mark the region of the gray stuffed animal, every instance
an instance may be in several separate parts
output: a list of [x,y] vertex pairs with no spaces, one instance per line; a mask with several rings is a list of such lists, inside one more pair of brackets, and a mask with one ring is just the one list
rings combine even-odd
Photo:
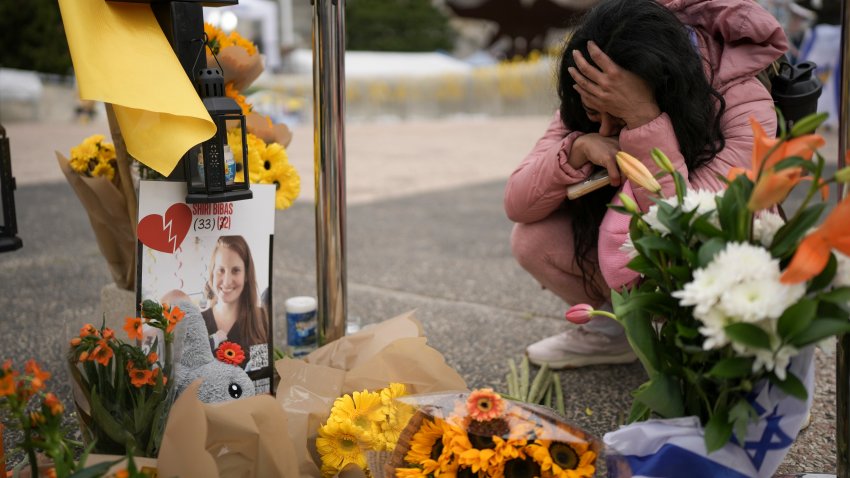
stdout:
[[203,381],[198,391],[198,399],[206,403],[222,402],[255,395],[254,385],[246,372],[240,367],[228,364],[215,359],[211,350],[206,326],[198,307],[184,295],[173,303],[185,312],[185,316],[175,329],[175,342],[183,346],[176,360],[175,367],[176,386],[178,396],[194,381],[201,377]]

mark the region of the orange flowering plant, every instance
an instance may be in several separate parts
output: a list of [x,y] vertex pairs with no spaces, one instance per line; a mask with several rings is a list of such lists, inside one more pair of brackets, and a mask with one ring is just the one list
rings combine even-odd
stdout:
[[[156,457],[166,418],[175,397],[174,383],[170,379],[173,366],[172,348],[174,339],[174,329],[185,313],[178,308],[146,299],[142,305],[140,318],[127,317],[124,329],[133,343],[128,343],[117,338],[113,330],[107,327],[97,328],[87,323],[81,330],[79,336],[72,339],[69,357],[71,372],[75,384],[85,400],[77,404],[84,438],[89,442],[94,442],[94,450],[101,453],[120,454],[132,453],[137,456]],[[163,337],[162,344],[157,337],[150,346],[143,347],[136,344],[144,337],[143,325],[158,329]]]
[[[640,211],[632,199],[623,195],[614,209],[631,216],[630,236],[621,249],[633,256],[627,267],[641,274],[641,280],[628,290],[612,291],[614,314],[590,309],[577,315],[609,315],[624,325],[629,340],[647,372],[649,380],[635,391],[630,422],[656,418],[697,417],[704,428],[705,446],[710,453],[730,443],[749,443],[748,427],[764,417],[752,397],[772,387],[803,401],[809,394],[803,375],[790,366],[793,359],[805,351],[811,361],[810,346],[850,330],[850,197],[840,202],[819,227],[815,227],[825,210],[829,184],[846,181],[850,170],[845,168],[830,178],[823,178],[824,160],[816,150],[825,144],[823,137],[811,133],[825,120],[825,114],[808,116],[775,138],[768,136],[757,121],[752,120],[754,138],[751,170],[736,168],[729,172],[724,191],[689,190],[686,181],[659,149],[651,154],[664,175],[672,175],[676,192],[671,198],[658,197],[648,211]],[[797,210],[779,209],[791,190],[804,183],[807,190]],[[639,169],[646,166],[626,155],[622,159]],[[647,170],[635,180],[652,179]],[[620,169],[631,179],[629,168]]]

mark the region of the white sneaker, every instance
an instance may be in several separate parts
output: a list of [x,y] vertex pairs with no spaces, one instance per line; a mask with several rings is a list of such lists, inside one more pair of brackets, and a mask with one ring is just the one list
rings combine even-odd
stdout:
[[607,364],[621,364],[634,362],[637,358],[627,340],[625,333],[614,335],[609,335],[589,329],[585,326],[580,326],[541,340],[528,346],[526,352],[530,362],[541,367],[545,363],[551,369],[576,368],[590,365]]

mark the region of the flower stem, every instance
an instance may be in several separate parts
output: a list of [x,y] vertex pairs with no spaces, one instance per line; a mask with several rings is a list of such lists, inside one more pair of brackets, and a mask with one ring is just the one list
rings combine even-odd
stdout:
[[607,317],[612,319],[617,320],[617,316],[614,314],[610,312],[602,310],[598,310],[594,309],[594,310],[589,312],[589,316],[594,316],[598,315]]

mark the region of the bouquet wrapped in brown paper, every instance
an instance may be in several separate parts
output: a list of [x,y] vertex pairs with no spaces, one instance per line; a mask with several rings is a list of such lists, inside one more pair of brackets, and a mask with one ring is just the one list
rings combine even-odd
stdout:
[[115,145],[107,143],[102,135],[91,136],[72,149],[69,159],[57,151],[56,155],[60,168],[85,209],[90,221],[99,248],[109,266],[114,282],[120,289],[133,290],[135,286],[136,268],[135,261],[137,198],[131,172],[132,159],[128,154],[110,106],[106,106]]
[[165,431],[157,463],[158,473],[161,477],[254,478],[272,477],[295,478],[299,476],[295,449],[287,431],[288,418],[274,398],[269,395],[261,395],[223,403],[205,404],[196,397],[200,382],[189,385],[173,405]]
[[[299,477],[322,477],[322,461],[316,446],[317,431],[328,419],[334,402],[343,395],[364,390],[380,390],[392,383],[404,384],[407,392],[413,394],[452,390],[466,390],[466,384],[457,372],[448,366],[440,353],[427,345],[420,323],[410,312],[366,328],[356,334],[344,337],[320,348],[307,356],[305,360],[283,359],[276,362],[276,367],[281,379],[277,391],[277,400],[286,412],[289,435],[295,447]],[[365,476],[364,470],[353,467],[343,471],[340,476]]]

